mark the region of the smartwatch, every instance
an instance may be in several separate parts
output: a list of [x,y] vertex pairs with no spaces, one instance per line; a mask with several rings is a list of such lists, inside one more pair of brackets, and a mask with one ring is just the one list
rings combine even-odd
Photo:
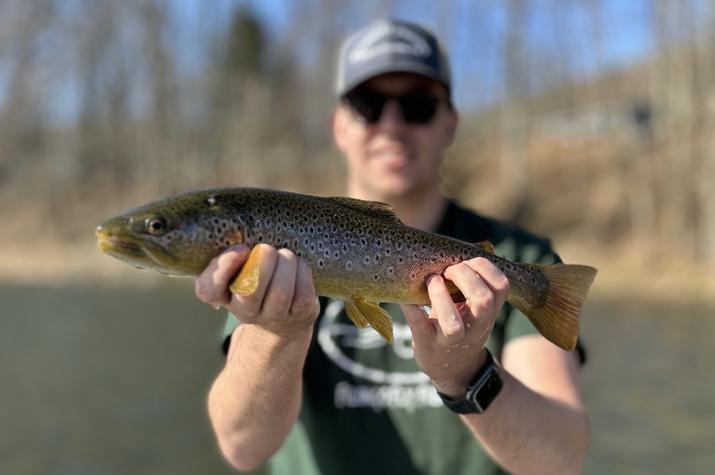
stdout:
[[486,355],[486,360],[484,364],[476,374],[468,386],[465,395],[462,399],[454,399],[438,391],[436,391],[446,407],[456,413],[461,414],[484,413],[503,388],[503,381],[501,377],[499,366],[497,365],[490,352],[485,347]]

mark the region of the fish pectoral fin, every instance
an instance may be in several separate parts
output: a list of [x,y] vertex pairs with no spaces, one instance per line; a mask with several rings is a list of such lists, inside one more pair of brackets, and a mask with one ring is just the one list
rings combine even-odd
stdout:
[[261,247],[254,247],[239,273],[229,285],[229,289],[233,292],[240,295],[249,295],[256,291],[259,286],[261,278],[260,272],[262,256]]
[[383,309],[376,304],[361,300],[345,301],[345,309],[348,316],[355,325],[360,328],[366,328],[368,324],[374,328],[387,342],[393,343],[393,330],[391,318]]

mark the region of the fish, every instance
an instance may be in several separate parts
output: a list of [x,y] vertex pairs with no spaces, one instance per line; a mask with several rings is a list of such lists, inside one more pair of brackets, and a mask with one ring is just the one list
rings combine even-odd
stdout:
[[[478,257],[487,258],[507,276],[510,285],[505,301],[523,312],[544,337],[563,349],[572,350],[578,340],[580,310],[597,272],[593,267],[575,264],[542,264],[512,262],[496,254],[490,243],[470,243],[407,226],[401,222],[388,204],[345,197],[323,197],[278,190],[242,187],[209,189],[180,193],[139,206],[106,220],[94,229],[99,250],[136,267],[178,276],[198,276],[213,258],[231,246],[243,243],[252,249],[248,258],[230,285],[232,292],[249,296],[265,277],[259,271],[266,247],[257,245],[263,242],[277,248],[288,248],[311,267],[316,291],[319,295],[344,301],[347,316],[359,328],[373,327],[387,342],[392,342],[392,321],[379,303],[430,305],[425,279],[432,274],[441,274],[449,266]],[[459,290],[447,280],[450,294],[455,302],[466,300]]]

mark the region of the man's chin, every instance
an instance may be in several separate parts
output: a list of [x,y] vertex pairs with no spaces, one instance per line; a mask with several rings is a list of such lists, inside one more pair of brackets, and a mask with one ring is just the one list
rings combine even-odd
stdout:
[[377,195],[381,197],[383,201],[388,201],[403,199],[417,193],[417,188],[413,182],[409,180],[401,180],[397,179],[395,180],[386,180],[380,183],[376,186],[373,189]]

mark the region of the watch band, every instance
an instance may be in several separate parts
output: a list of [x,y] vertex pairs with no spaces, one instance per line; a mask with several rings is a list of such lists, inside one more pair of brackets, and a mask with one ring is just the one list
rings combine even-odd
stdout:
[[500,392],[503,386],[503,381],[501,377],[500,370],[490,352],[485,347],[486,355],[486,359],[484,364],[477,372],[467,388],[465,395],[462,399],[454,399],[438,391],[436,391],[446,407],[454,412],[461,414],[482,413],[486,410]]

